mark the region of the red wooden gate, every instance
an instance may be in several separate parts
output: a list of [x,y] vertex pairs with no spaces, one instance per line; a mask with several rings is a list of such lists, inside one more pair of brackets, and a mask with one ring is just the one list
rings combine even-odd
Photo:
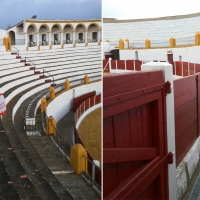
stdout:
[[166,123],[165,100],[165,89],[163,77],[163,72],[159,70],[148,72],[137,72],[122,74],[114,74],[104,75],[103,84],[103,199],[169,199],[168,188],[168,159],[167,146]]

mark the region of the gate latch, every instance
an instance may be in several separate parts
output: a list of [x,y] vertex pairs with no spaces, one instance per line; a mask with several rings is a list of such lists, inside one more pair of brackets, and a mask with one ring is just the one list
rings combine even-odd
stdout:
[[171,152],[169,152],[168,155],[168,164],[173,164],[173,158],[174,154]]
[[171,93],[171,83],[168,81],[164,83],[165,87],[165,91],[166,95]]

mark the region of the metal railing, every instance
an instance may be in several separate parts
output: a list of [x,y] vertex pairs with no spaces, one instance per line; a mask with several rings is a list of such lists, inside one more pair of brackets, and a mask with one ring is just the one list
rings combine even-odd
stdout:
[[47,41],[40,41],[39,44],[39,46],[46,46],[50,43]]
[[46,73],[53,78],[53,85],[54,83],[54,76],[49,73],[49,72],[44,69],[43,70],[42,74],[43,72],[43,77],[45,73]]
[[27,63],[27,61],[31,62],[33,64],[34,68],[34,73],[35,75],[36,65],[32,62],[34,61],[32,61],[27,57],[25,57],[25,66]]
[[17,56],[19,56],[19,49],[18,49],[14,46],[13,45],[11,46],[17,50]]
[[28,48],[29,47],[32,47],[37,46],[37,42],[32,42],[34,41],[27,43]]
[[98,40],[96,39],[87,39],[87,42],[90,43],[98,42]]
[[76,44],[81,43],[85,43],[85,39],[82,40],[78,39],[79,40],[75,40],[75,42]]

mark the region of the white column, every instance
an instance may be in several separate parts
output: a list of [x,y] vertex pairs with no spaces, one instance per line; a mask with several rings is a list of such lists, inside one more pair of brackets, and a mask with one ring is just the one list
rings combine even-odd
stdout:
[[74,30],[72,34],[73,36],[72,35],[73,40],[73,44],[75,44],[75,32]]
[[48,44],[51,45],[51,32],[49,32]]
[[171,199],[175,200],[177,199],[176,194],[176,165],[175,146],[175,125],[174,106],[174,97],[173,78],[173,73],[172,69],[171,64],[167,63],[160,63],[160,65],[159,66],[157,62],[154,66],[154,64],[150,64],[146,63],[141,66],[141,71],[146,70],[157,69],[161,69],[163,70],[165,82],[169,81],[171,84],[171,93],[166,95],[166,105],[167,125],[167,137],[168,153],[171,152],[173,153],[173,164],[168,164],[168,173],[169,193],[169,199],[171,200]]
[[61,34],[60,44],[63,44],[63,32],[59,33]]
[[87,43],[87,31],[85,31],[85,43]]
[[100,35],[101,37],[100,31],[97,32],[98,42],[100,42]]
[[36,34],[36,41],[37,39],[36,44],[38,47],[39,45],[39,33]]
[[24,37],[25,37],[25,46],[27,47],[28,46],[27,43],[28,40],[27,39],[28,35],[26,33]]

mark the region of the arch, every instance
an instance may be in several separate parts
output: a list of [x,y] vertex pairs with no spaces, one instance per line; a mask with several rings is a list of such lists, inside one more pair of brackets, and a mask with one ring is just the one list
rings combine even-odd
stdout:
[[86,31],[87,30],[85,25],[82,23],[81,23],[77,24],[77,26],[75,28],[75,32],[76,32],[78,27],[82,26],[84,30],[82,31]]
[[63,28],[63,32],[65,32],[66,25],[67,26],[69,26],[72,30],[73,33],[74,31],[75,30],[73,25],[70,23],[66,23],[68,24],[65,24]]
[[[36,25],[32,23],[28,25],[26,33],[38,33],[38,30]],[[31,30],[33,27],[34,31]]]
[[57,23],[54,23],[51,28],[51,32],[53,32],[53,28],[56,26],[60,29],[55,31],[54,32],[58,31],[56,32],[63,32],[61,25]]
[[97,30],[94,31],[99,31],[100,29],[99,30],[99,25],[96,23],[90,23],[87,28],[86,30],[89,31],[89,29],[93,24],[96,28],[97,26]]
[[40,30],[43,28],[46,28],[48,33],[49,31],[50,33],[50,29],[48,25],[46,24],[41,24],[38,30],[39,30],[39,32],[40,34]]
[[11,45],[15,45],[15,32],[13,31],[9,31],[9,36],[11,43]]

